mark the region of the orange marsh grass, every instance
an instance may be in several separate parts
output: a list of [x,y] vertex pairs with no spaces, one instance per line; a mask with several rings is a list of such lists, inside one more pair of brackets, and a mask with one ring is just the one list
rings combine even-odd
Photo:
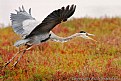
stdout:
[[[10,81],[58,81],[64,81],[82,78],[84,79],[89,78],[96,77],[94,78],[101,77],[108,78],[115,77],[111,79],[113,79],[120,80],[121,76],[121,19],[119,18],[88,18],[84,17],[86,18],[72,19],[65,23],[63,23],[57,26],[53,30],[57,35],[65,37],[80,31],[81,30],[87,31],[87,32],[95,34],[95,37],[92,37],[98,41],[97,43],[93,42],[94,41],[87,40],[80,38],[75,38],[68,42],[64,43],[60,43],[49,41],[39,46],[34,48],[27,52],[26,53],[18,64],[16,68],[11,68],[11,67],[13,63],[12,61],[8,67],[4,69],[0,69],[1,70],[0,74],[0,78],[1,80]],[[17,50],[13,45],[14,42],[20,38],[16,35],[11,28],[12,27],[8,27],[6,28],[1,28],[0,31],[0,68],[3,68],[2,67],[6,61],[10,59],[17,51]],[[21,50],[23,47],[22,45]]]

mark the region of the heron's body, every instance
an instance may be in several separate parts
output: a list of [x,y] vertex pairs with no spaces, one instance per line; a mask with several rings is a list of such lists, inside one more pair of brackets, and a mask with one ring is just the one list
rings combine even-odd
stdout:
[[[39,44],[46,41],[50,39],[50,40],[58,42],[66,42],[71,39],[77,36],[80,36],[86,39],[93,39],[87,36],[88,35],[93,35],[88,33],[87,33],[83,31],[82,31],[78,33],[76,33],[68,37],[62,38],[64,37],[60,37],[56,35],[51,31],[56,25],[61,23],[63,20],[63,22],[67,21],[67,19],[73,15],[75,11],[76,7],[75,5],[68,5],[67,7],[63,7],[60,9],[55,10],[46,17],[41,23],[36,20],[36,19],[32,17],[31,13],[31,9],[29,9],[29,13],[26,12],[23,6],[22,7],[21,9],[19,6],[19,10],[20,11],[16,10],[17,14],[11,13],[12,29],[13,27],[14,32],[21,36],[21,40],[18,41],[13,45],[19,47],[21,45],[33,46],[34,45]],[[22,56],[25,52],[25,51],[29,49],[28,47],[27,49],[23,50],[23,52],[18,59],[14,64],[15,65],[16,65]],[[13,56],[13,58],[8,61],[5,66],[7,66],[16,56],[19,52],[21,52],[20,50],[18,53]]]
[[35,35],[29,38],[25,38],[16,42],[14,45],[14,46],[18,46],[17,47],[24,44],[25,45],[31,45],[31,46],[35,44],[39,44],[46,41],[50,39],[50,35],[52,34],[47,33],[43,33],[41,34]]

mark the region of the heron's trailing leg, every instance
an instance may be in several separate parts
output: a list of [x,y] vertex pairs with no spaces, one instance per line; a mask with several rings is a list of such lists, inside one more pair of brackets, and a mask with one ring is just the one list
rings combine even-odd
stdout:
[[23,52],[18,59],[13,65],[13,66],[17,66],[16,65],[22,57],[23,55],[26,51],[27,50],[23,50]]
[[27,46],[28,47],[24,50],[23,51],[19,58],[17,60],[13,65],[14,68],[16,65],[20,60],[26,51],[27,51],[33,47]]
[[[20,50],[4,65],[4,69],[19,53],[23,52],[22,54],[26,52],[26,50],[29,50],[30,49],[30,45],[27,45],[27,48],[26,49]],[[24,51],[25,51],[25,52]],[[18,59],[19,59],[19,58]],[[15,64],[15,63],[14,64]]]
[[18,51],[7,63],[3,66],[6,67],[17,55],[21,52],[25,50],[22,50]]

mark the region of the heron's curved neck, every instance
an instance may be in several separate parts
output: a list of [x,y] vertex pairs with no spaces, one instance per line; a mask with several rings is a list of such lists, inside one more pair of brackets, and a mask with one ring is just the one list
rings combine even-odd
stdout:
[[66,37],[60,37],[56,35],[52,32],[50,32],[51,34],[50,38],[52,41],[61,42],[66,42],[70,40],[75,37],[79,36],[79,33],[76,33],[70,36]]

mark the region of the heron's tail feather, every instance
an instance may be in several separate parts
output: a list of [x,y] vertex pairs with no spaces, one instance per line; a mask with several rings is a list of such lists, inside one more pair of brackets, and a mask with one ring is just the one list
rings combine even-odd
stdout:
[[25,39],[24,40],[20,40],[15,43],[14,46],[19,47],[21,45],[25,44],[30,40]]

